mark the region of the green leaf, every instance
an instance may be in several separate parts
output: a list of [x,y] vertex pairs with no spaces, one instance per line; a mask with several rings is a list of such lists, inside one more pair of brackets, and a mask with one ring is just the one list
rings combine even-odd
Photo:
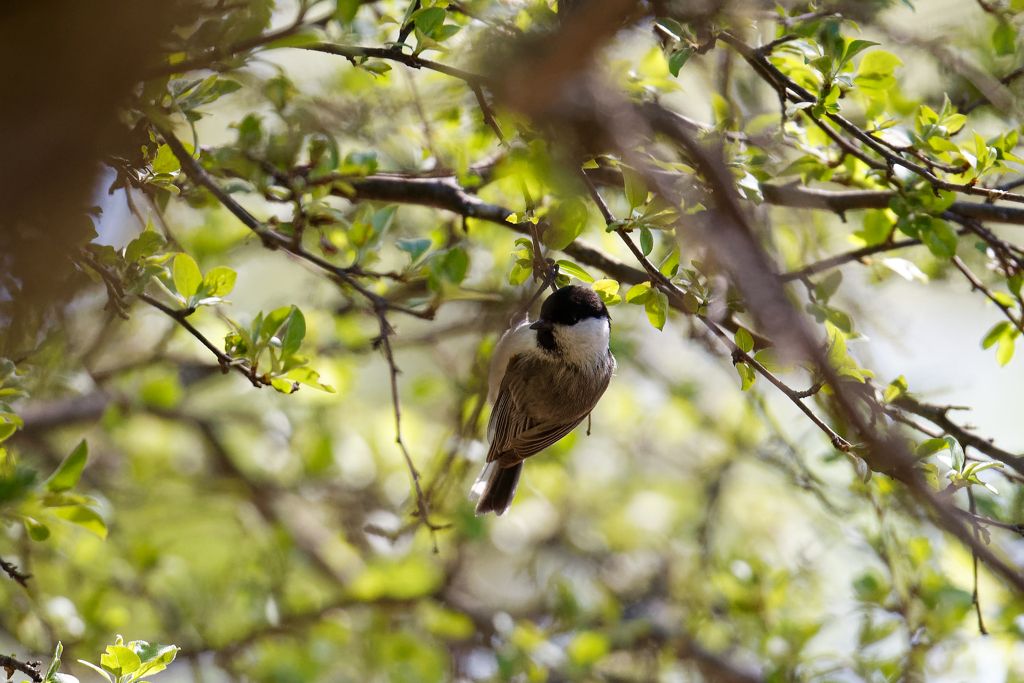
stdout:
[[224,267],[216,267],[209,271],[203,279],[200,290],[203,292],[204,296],[213,297],[223,297],[232,291],[236,281],[237,273],[230,268]]
[[64,460],[58,468],[45,483],[46,490],[57,493],[69,490],[77,484],[87,460],[88,454],[87,442],[83,439]]
[[847,356],[847,352],[844,335],[837,329],[833,328],[831,335],[830,344],[827,355],[829,364],[833,367],[839,369],[843,367]]
[[633,286],[627,291],[625,299],[627,303],[637,304],[638,305],[645,304],[650,297],[652,292],[650,282],[644,282]]
[[180,170],[180,162],[167,144],[163,144],[158,148],[157,153],[152,165],[153,174],[166,173],[172,173]]
[[306,325],[304,315],[297,307],[293,307],[282,342],[282,353],[290,355],[297,353],[306,334]]
[[125,250],[125,260],[129,263],[133,263],[143,258],[153,255],[167,243],[161,234],[153,230],[147,229],[129,243]]
[[908,385],[905,377],[901,375],[890,383],[885,390],[883,396],[884,403],[892,403],[906,394],[908,390]]
[[96,512],[90,508],[82,506],[53,507],[52,509],[55,514],[65,520],[82,527],[102,538],[106,538],[107,532],[106,521]]
[[649,255],[653,249],[653,236],[650,230],[645,226],[641,226],[640,231],[640,245],[641,251],[645,257]]
[[992,37],[992,41],[995,52],[999,56],[1004,56],[1013,54],[1016,50],[1016,30],[1011,23],[1000,17],[996,27],[993,32]]
[[903,64],[901,60],[891,53],[881,50],[876,50],[865,55],[859,65],[857,75],[854,80],[855,84],[863,89],[886,90],[896,84],[896,80],[893,75],[894,70]]
[[1001,321],[993,326],[983,339],[982,342],[982,348],[987,349],[995,344],[1005,335],[1011,330],[1011,324],[1007,321]]
[[570,244],[582,233],[586,226],[589,218],[589,210],[586,203],[580,198],[573,197],[556,205],[549,215],[549,225],[542,235],[542,240],[550,249],[563,250]]
[[173,269],[173,280],[176,291],[182,296],[187,298],[196,294],[199,290],[202,284],[203,280],[201,272],[194,259],[186,253],[180,253],[174,258]]
[[746,353],[752,352],[754,344],[753,339],[749,332],[743,328],[739,328],[735,334],[734,339],[737,346]]
[[622,298],[617,293],[620,286],[617,281],[609,279],[603,279],[597,281],[592,284],[592,289],[597,292],[603,303],[607,306],[611,306],[616,305],[622,302]]
[[337,393],[331,386],[319,382],[320,377],[317,372],[307,367],[298,367],[289,371],[285,376],[287,378],[329,393]]
[[680,250],[679,246],[677,245],[672,250],[663,262],[659,265],[659,272],[669,278],[675,277],[678,271],[679,266]]
[[756,372],[747,362],[741,362],[734,365],[741,379],[741,390],[746,391],[754,385],[757,377]]
[[46,525],[35,520],[29,517],[23,517],[22,521],[30,538],[35,541],[40,542],[46,540],[50,535],[50,530]]
[[162,645],[155,643],[151,643],[144,641],[131,641],[127,646],[133,650],[140,658],[143,664],[143,670],[146,664],[157,664],[165,666],[173,662],[180,649],[174,645]]
[[844,62],[848,61],[861,52],[873,46],[879,45],[879,43],[865,40],[852,40],[846,47],[842,60]]
[[122,645],[111,645],[106,648],[106,652],[101,657],[101,666],[112,675],[119,678],[123,675],[130,674],[138,670],[141,666],[141,658],[131,649]]
[[423,10],[416,15],[415,20],[415,27],[424,34],[428,36],[432,34],[434,30],[442,24],[446,15],[446,11],[442,8],[436,7],[432,7]]
[[429,250],[433,243],[432,239],[426,238],[419,238],[417,239],[404,239],[396,241],[396,246],[402,251],[407,252],[410,256],[410,263],[414,263]]
[[753,358],[767,370],[773,373],[788,372],[790,369],[782,365],[778,357],[777,351],[773,348],[769,347],[756,352]]
[[842,281],[843,277],[841,271],[835,270],[814,286],[815,298],[819,301],[826,302],[834,295]]
[[11,437],[17,430],[17,425],[9,422],[0,423],[0,443],[1,443]]
[[63,649],[62,642],[58,641],[54,655],[44,677],[43,683],[51,683],[53,680],[54,674],[56,674],[60,664]]
[[937,438],[932,438],[919,443],[915,450],[915,458],[920,459],[930,456],[935,453],[949,448],[949,444],[945,439]]
[[1005,334],[1000,339],[996,354],[997,361],[1001,366],[1005,366],[1012,358],[1015,348],[1015,334]]
[[438,268],[439,272],[449,281],[456,285],[461,284],[465,278],[468,271],[469,263],[469,259],[467,251],[461,247],[454,247],[444,254],[440,261]]
[[511,270],[509,278],[509,283],[514,286],[517,286],[522,284],[528,279],[532,272],[532,265],[527,265],[525,266],[518,263]]
[[966,459],[964,450],[958,441],[953,436],[945,436],[944,440],[950,448],[952,460],[952,468],[958,472],[962,472]]
[[646,202],[648,195],[648,191],[646,182],[642,176],[636,171],[628,167],[620,166],[625,185],[625,193],[630,206],[634,209],[641,206]]
[[651,293],[655,296],[649,296],[645,302],[645,310],[651,325],[662,331],[667,320],[669,305],[668,296],[663,292],[651,289]]
[[673,52],[668,61],[669,71],[674,77],[678,77],[680,70],[694,53],[693,49],[689,48],[683,48]]
[[337,20],[343,24],[350,24],[355,17],[359,9],[363,4],[361,0],[337,0],[336,8],[331,17]]
[[90,662],[83,660],[79,659],[78,662],[92,669],[98,673],[105,677],[108,683],[114,683],[114,678],[108,673],[101,668]]
[[295,393],[299,388],[298,383],[299,382],[280,378],[273,378],[271,381],[271,386],[280,393],[289,394]]
[[594,283],[594,278],[582,268],[578,265],[571,261],[565,260],[558,260],[557,263],[561,272],[572,276],[586,283]]
[[920,236],[922,241],[937,258],[944,259],[949,259],[955,256],[958,242],[957,232],[946,222],[936,218],[931,218],[928,222],[926,227],[921,227]]

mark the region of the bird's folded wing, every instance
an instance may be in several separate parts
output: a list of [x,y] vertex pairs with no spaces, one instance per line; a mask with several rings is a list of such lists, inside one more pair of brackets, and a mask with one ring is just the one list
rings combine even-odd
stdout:
[[517,436],[512,443],[512,449],[520,458],[526,458],[538,453],[567,435],[578,425],[582,422],[582,418],[573,422],[565,423],[541,423]]
[[488,426],[488,438],[491,444],[487,462],[497,459],[504,452],[510,450],[512,443],[517,436],[534,426],[535,422],[521,410],[522,400],[515,394],[522,389],[521,384],[512,380],[515,375],[514,368],[520,361],[515,356],[509,362],[493,406]]

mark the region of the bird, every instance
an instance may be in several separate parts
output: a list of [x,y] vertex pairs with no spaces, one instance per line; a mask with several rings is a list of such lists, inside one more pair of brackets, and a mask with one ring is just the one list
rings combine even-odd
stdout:
[[477,500],[475,511],[478,516],[491,512],[501,517],[509,508],[516,492],[525,459],[542,451],[568,434],[590,414],[607,388],[617,365],[609,347],[611,320],[606,306],[594,289],[570,284],[550,294],[542,305],[539,320],[531,323],[528,317],[506,331],[495,347],[489,378],[489,398],[492,408],[487,431],[490,444],[485,467],[471,489],[470,500]]

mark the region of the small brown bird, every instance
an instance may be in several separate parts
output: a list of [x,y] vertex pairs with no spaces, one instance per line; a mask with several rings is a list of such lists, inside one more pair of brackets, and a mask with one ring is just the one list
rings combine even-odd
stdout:
[[543,304],[539,320],[532,323],[527,319],[505,333],[495,348],[489,379],[489,400],[493,406],[488,428],[490,444],[486,465],[471,490],[470,499],[478,499],[476,515],[493,512],[500,516],[508,510],[515,494],[525,459],[538,453],[567,435],[591,412],[605,391],[616,367],[616,362],[609,348],[610,318],[606,307],[595,291],[582,286],[566,286],[551,294]]

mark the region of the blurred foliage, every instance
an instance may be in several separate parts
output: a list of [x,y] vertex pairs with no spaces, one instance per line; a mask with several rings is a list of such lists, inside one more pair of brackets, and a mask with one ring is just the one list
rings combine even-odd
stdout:
[[[917,497],[835,440],[852,437],[820,368],[793,363],[760,335],[756,317],[687,224],[713,204],[689,157],[658,138],[620,155],[597,133],[582,146],[510,105],[494,82],[573,14],[545,1],[359,0],[196,0],[117,115],[127,147],[103,150],[113,177],[93,242],[73,254],[74,272],[95,285],[19,319],[17,278],[3,278],[0,430],[1,606],[8,650],[53,658],[46,682],[80,677],[130,683],[182,657],[195,680],[426,682],[452,680],[769,681],[1024,680],[1024,596],[988,571],[959,540],[938,530]],[[874,377],[861,328],[891,319],[882,284],[893,278],[964,281],[1004,319],[975,336],[993,355],[992,372],[1011,361],[1022,326],[1023,253],[1010,232],[964,213],[963,202],[1017,211],[1019,28],[1024,3],[878,2],[639,4],[593,60],[610,93],[677,111],[702,141],[721,146],[741,199],[842,382],[880,401],[871,423],[904,424],[920,479],[961,509],[973,533],[999,555],[1019,561],[1024,493],[1018,456],[994,454],[938,408],[919,403],[905,378]],[[517,500],[505,518],[477,518],[465,495],[485,453],[487,371],[494,342],[533,292],[548,257],[558,266],[557,284],[586,283],[610,306],[619,370],[592,421],[528,463]],[[907,26],[923,16],[950,28],[947,45]],[[726,347],[706,333],[701,317],[731,325]],[[658,173],[686,189],[682,205],[665,196]],[[806,203],[790,193],[823,189],[847,194]],[[822,418],[836,439],[809,422],[794,401]],[[782,96],[765,78],[772,69],[790,82]],[[126,224],[113,219],[115,204],[130,209]],[[108,648],[98,664],[71,664]],[[600,189],[596,205],[580,172]],[[673,301],[658,274],[683,294]]]

